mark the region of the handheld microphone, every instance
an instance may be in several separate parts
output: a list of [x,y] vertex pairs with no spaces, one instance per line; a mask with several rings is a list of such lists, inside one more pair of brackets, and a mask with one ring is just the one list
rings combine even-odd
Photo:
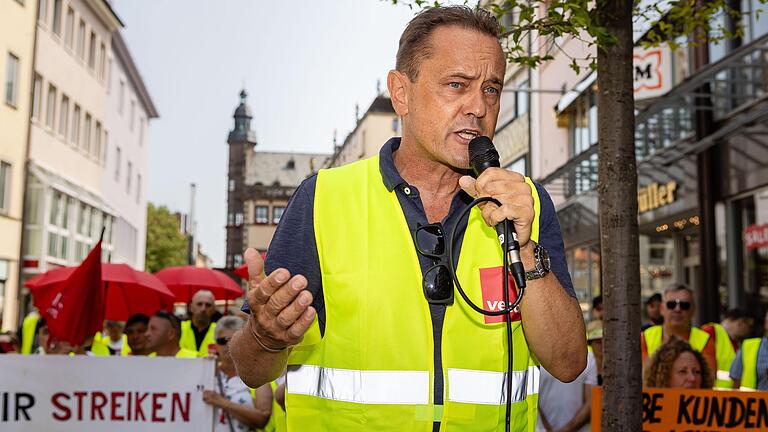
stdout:
[[[507,220],[494,226],[501,246],[505,250],[511,267],[511,271],[518,288],[526,288],[525,270],[520,257],[520,248],[514,226],[512,221]],[[494,167],[500,167],[499,156],[490,138],[483,136],[478,136],[470,141],[468,147],[469,156],[472,175],[475,178],[479,177],[487,168]]]

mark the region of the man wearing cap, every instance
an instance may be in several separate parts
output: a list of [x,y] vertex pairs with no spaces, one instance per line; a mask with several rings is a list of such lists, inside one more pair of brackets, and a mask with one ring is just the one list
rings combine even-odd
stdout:
[[654,325],[661,325],[663,322],[663,318],[661,314],[660,307],[661,307],[662,297],[660,293],[655,293],[646,300],[645,305],[645,313],[647,318],[644,322],[641,328],[642,332],[647,329]]

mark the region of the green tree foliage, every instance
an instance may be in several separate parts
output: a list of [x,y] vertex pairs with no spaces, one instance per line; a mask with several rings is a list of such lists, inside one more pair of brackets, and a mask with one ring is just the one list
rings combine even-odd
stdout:
[[150,272],[155,272],[167,267],[183,265],[187,264],[187,238],[180,233],[177,218],[164,206],[157,207],[149,202],[147,212],[147,226],[146,259],[145,268]]

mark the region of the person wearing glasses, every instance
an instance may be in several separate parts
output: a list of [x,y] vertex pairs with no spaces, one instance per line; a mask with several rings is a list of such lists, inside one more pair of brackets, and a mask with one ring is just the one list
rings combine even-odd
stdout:
[[266,426],[270,418],[272,409],[272,391],[269,384],[262,386],[256,390],[256,398],[252,397],[251,391],[237,375],[227,344],[235,332],[243,326],[244,320],[237,316],[227,316],[219,319],[215,332],[215,355],[218,361],[218,381],[219,391],[203,390],[203,401],[216,408],[214,415],[215,423],[214,431],[229,432],[237,432],[252,431]]
[[663,317],[663,324],[649,327],[641,333],[641,343],[643,364],[647,364],[647,361],[662,344],[668,342],[673,335],[682,340],[688,342],[693,349],[701,353],[708,364],[708,368],[713,374],[717,364],[714,343],[708,333],[692,325],[692,319],[695,312],[694,295],[693,291],[684,284],[676,283],[667,287],[663,294],[663,301],[661,305],[661,313]]
[[[286,415],[288,431],[504,431],[509,399],[511,431],[532,431],[536,422],[539,364],[560,381],[573,381],[585,369],[587,358],[584,321],[566,267],[563,243],[552,200],[544,189],[518,173],[490,167],[475,180],[469,176],[468,143],[477,136],[494,136],[507,61],[499,43],[500,27],[495,18],[485,10],[456,6],[429,8],[412,19],[401,36],[395,69],[389,72],[387,83],[393,107],[402,121],[402,136],[386,141],[377,156],[337,168],[324,170],[305,181],[294,194],[270,243],[266,265],[253,248],[244,253],[250,276],[245,310],[251,313],[247,324],[235,334],[229,346],[240,377],[251,387],[274,381],[287,366]],[[494,226],[507,218],[514,222],[528,283],[511,325],[512,344],[508,344],[502,292],[503,256]],[[448,261],[455,260],[457,278],[473,302],[500,313],[499,317],[481,315],[455,294]],[[487,203],[459,219],[475,197],[494,196],[502,206]],[[452,257],[447,252],[455,226],[457,233]],[[513,388],[507,400],[506,376]]]

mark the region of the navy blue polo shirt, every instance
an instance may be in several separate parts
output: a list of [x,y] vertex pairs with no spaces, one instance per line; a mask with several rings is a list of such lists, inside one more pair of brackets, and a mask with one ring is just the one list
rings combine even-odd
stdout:
[[[307,179],[299,186],[286,207],[268,250],[264,271],[269,274],[279,268],[285,268],[293,275],[301,274],[307,278],[308,284],[307,290],[313,294],[313,305],[316,309],[321,335],[324,331],[326,317],[319,260],[314,230],[313,209],[316,184],[316,175]],[[400,138],[389,139],[380,150],[380,170],[383,182],[389,191],[395,191],[411,233],[420,224],[429,224],[417,187],[408,184],[401,176],[394,163],[393,154],[400,146]],[[541,207],[539,242],[550,254],[552,270],[567,293],[572,297],[576,297],[567,267],[561,231],[552,200],[544,188],[536,183]],[[442,404],[443,384],[440,349],[442,329],[446,306],[429,304],[432,319],[435,353],[435,404]],[[467,224],[467,217],[459,221],[460,214],[473,199],[464,192],[460,190],[453,198],[448,215],[441,221],[447,233],[451,233],[454,225],[458,224],[457,243],[454,249],[454,260],[458,260],[463,234]],[[434,263],[429,259],[417,253],[422,272],[427,271]],[[247,302],[242,309],[248,313]],[[413,288],[421,290],[421,285]]]

